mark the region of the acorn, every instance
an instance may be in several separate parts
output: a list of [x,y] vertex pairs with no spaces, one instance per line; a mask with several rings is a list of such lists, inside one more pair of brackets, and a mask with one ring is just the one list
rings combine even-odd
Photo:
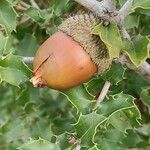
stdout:
[[112,61],[109,57],[107,49],[104,43],[100,39],[100,37],[91,34],[92,29],[102,21],[93,14],[91,13],[89,14],[85,14],[75,15],[70,17],[64,21],[62,23],[58,28],[58,31],[46,40],[40,47],[36,53],[33,64],[33,73],[32,82],[34,87],[44,87],[46,86],[54,89],[61,90],[72,88],[81,84],[89,80],[92,76],[96,74],[100,74],[105,71],[109,68]]

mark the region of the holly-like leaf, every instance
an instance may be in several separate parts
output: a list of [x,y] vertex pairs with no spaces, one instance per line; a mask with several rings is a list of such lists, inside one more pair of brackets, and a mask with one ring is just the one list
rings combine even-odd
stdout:
[[23,63],[20,56],[16,56],[12,54],[10,54],[4,57],[0,60],[0,80],[2,81],[9,82],[7,83],[11,84],[15,86],[19,86],[22,83],[27,81],[28,79],[29,81],[29,77],[31,73],[31,72],[28,67],[24,64]]
[[117,130],[109,126],[110,127],[104,128],[100,128],[95,137],[95,141],[97,145],[97,147],[101,150],[120,150],[124,148],[121,148],[121,142],[123,137],[125,136],[124,133]]
[[52,0],[52,2],[51,2],[53,5],[53,9],[54,13],[58,16],[60,16],[66,11],[70,9],[72,5],[71,1],[67,0],[60,0],[62,1],[58,0]]
[[46,140],[40,138],[37,140],[32,140],[29,142],[24,144],[20,147],[17,149],[22,150],[60,150],[60,149],[57,145],[50,142]]
[[125,51],[128,55],[132,62],[137,66],[138,66],[144,62],[149,56],[149,52],[148,47],[149,42],[150,42],[148,38],[140,35],[137,36],[132,38],[132,41],[125,40],[124,43],[123,51]]
[[[85,115],[81,115],[78,120],[78,121],[75,126],[76,130],[77,136],[81,141],[81,146],[90,148],[95,144],[94,141],[95,136],[98,125],[99,126],[106,121],[107,124],[110,124],[115,125],[115,120],[112,121],[111,119],[113,119],[110,117],[118,117],[118,115],[117,113],[128,110],[126,113],[127,116],[132,120],[130,123],[129,119],[127,123],[125,126],[121,127],[119,125],[114,127],[117,129],[117,130],[126,132],[126,130],[136,126],[140,123],[136,120],[141,118],[139,112],[133,102],[134,98],[132,96],[121,93],[120,93],[113,96],[110,96],[108,100],[101,103],[97,110],[97,112],[93,112],[89,114]],[[127,119],[127,117],[123,118],[120,117],[120,124],[123,124],[122,119]]]
[[90,107],[88,106],[90,106],[93,99],[93,96],[88,93],[88,92],[83,85],[81,86],[79,86],[75,88],[68,90],[63,91],[63,93],[72,104],[76,107],[77,111],[84,112],[85,110],[86,109]]
[[1,59],[0,60],[0,66],[7,68],[5,67],[7,67],[19,70],[25,74],[26,76],[30,76],[31,74],[31,70],[28,68],[29,67],[22,62],[22,57],[16,55],[10,54],[6,56]]
[[92,34],[99,35],[101,40],[104,42],[108,50],[110,58],[114,58],[119,57],[122,46],[122,41],[120,33],[118,28],[116,24],[111,24],[108,26],[107,27],[103,26],[102,22],[101,24],[97,25],[92,31]]
[[1,129],[4,136],[7,140],[8,143],[13,142],[20,140],[24,140],[23,141],[27,140],[29,135],[29,131],[25,128],[25,125],[23,121],[19,119],[14,119],[16,120],[13,120],[6,122],[7,123],[0,128]]
[[127,130],[132,129],[140,124],[139,123],[137,120],[137,118],[140,118],[139,113],[139,112],[136,107],[132,107],[134,108],[126,109],[128,110],[119,111],[111,115],[107,121],[107,124],[111,124],[113,127],[119,131],[124,132],[122,133],[126,133]]
[[90,150],[100,150],[96,145],[95,146],[89,149]]
[[132,9],[135,10],[137,8],[150,9],[150,1],[148,0],[134,0]]
[[5,50],[7,41],[8,38],[4,36],[1,34],[0,35],[0,57],[2,55],[4,50]]
[[124,140],[123,138],[122,142],[125,150],[127,147],[135,147],[138,143],[142,142],[142,140],[140,136],[133,130],[135,129],[130,130],[128,131],[128,135],[124,137]]
[[105,81],[108,80],[113,84],[117,84],[116,85],[121,81],[124,79],[124,74],[126,69],[120,64],[113,64],[108,72],[104,73],[102,76],[102,77]]
[[63,133],[65,134],[62,134],[58,136],[57,137],[57,141],[56,142],[58,146],[59,146],[61,150],[65,150],[70,149],[68,148],[72,146],[69,142],[69,135],[67,133]]
[[30,34],[25,34],[25,35],[22,41],[20,41],[18,48],[18,54],[22,56],[30,56],[30,57],[35,55],[35,53],[39,46],[39,44],[34,36]]
[[7,33],[11,33],[12,31],[16,29],[16,19],[17,15],[15,11],[11,5],[10,3],[5,0],[1,0],[0,3],[0,25],[2,25],[5,29]]
[[125,20],[125,25],[126,29],[127,29],[136,28],[134,27],[138,28],[140,19],[140,17],[136,15],[131,14],[130,16],[129,14]]
[[143,88],[141,93],[140,96],[141,100],[148,106],[149,110],[150,113],[150,87],[146,87],[144,88]]
[[86,115],[82,115],[80,116],[78,121],[76,125],[75,126],[77,134],[77,136],[81,141],[81,146],[84,147],[93,147],[94,143],[94,135],[96,134],[96,130],[97,126],[104,122],[106,119],[107,118],[102,115],[95,113],[97,112],[93,112],[91,113]]
[[38,22],[42,22],[45,20],[43,19],[47,19],[42,15],[42,10],[38,9],[34,7],[29,7],[31,8],[28,8],[25,12],[26,15],[30,17],[33,21]]
[[127,109],[135,107],[135,106],[133,102],[134,98],[132,96],[121,93],[114,95],[109,97],[109,100],[102,102],[100,106],[98,108],[98,113],[102,115],[107,117],[118,111]]
[[99,94],[102,89],[105,82],[102,78],[101,76],[97,76],[93,78],[91,80],[85,84],[87,89],[91,94],[95,96],[99,95]]
[[141,9],[139,10],[141,14],[143,14],[147,16],[150,16],[150,9]]
[[25,82],[30,79],[21,71],[16,69],[10,68],[6,67],[8,68],[1,67],[0,65],[0,80],[1,82],[4,81],[15,86],[19,86],[21,82],[22,83]]

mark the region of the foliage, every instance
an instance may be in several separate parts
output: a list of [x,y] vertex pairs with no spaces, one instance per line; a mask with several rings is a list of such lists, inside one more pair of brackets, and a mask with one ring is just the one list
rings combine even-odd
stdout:
[[[66,16],[76,12],[77,4],[71,0],[58,0],[42,1],[36,0],[37,6],[33,1],[11,0],[1,0],[0,3],[0,90],[0,150],[12,150],[16,149],[23,150],[67,150],[75,149],[79,144],[83,150],[111,150],[134,149],[146,150],[150,149],[150,85],[134,72],[118,64],[112,64],[110,70],[99,76],[95,76],[85,84],[78,87],[61,92],[46,88],[42,89],[34,89],[29,81],[32,75],[32,66],[23,64],[22,59],[23,56],[33,56],[36,50],[45,39],[53,33],[57,31],[58,26]],[[136,66],[140,64],[149,57],[148,49],[150,29],[149,25],[150,19],[150,0],[134,0],[132,11],[127,18],[125,22],[126,27],[132,38],[132,41],[123,41],[116,25],[110,24],[107,28],[100,24],[94,29],[92,33],[99,35],[108,48],[110,57],[114,58],[118,57],[121,51],[126,52]],[[109,93],[105,99],[96,110],[94,108],[96,100],[106,80],[108,80],[112,83]],[[121,7],[126,0],[118,0],[117,6]]]

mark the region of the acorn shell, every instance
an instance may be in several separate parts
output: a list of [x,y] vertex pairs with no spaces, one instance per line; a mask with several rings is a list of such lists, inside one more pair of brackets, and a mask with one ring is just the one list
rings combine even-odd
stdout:
[[74,87],[81,84],[86,81],[90,79],[97,71],[97,67],[95,63],[93,62],[92,61],[90,57],[85,51],[79,44],[79,43],[75,41],[70,37],[66,34],[60,31],[58,32],[57,32],[45,41],[36,53],[33,65],[34,71],[34,75],[32,79],[33,85],[36,87],[42,87],[45,85],[50,87],[54,89],[57,89],[62,90]]
[[77,15],[70,17],[63,22],[58,28],[58,32],[57,32],[45,41],[38,50],[35,56],[33,67],[33,75],[32,82],[35,87],[40,87],[47,86],[56,89],[62,90],[71,88],[79,85],[85,82],[91,78],[94,74],[98,73],[98,74],[103,72],[109,68],[111,64],[112,60],[109,58],[107,50],[105,44],[101,41],[99,37],[91,34],[92,29],[101,22],[97,17],[90,13],[91,14],[83,14]]

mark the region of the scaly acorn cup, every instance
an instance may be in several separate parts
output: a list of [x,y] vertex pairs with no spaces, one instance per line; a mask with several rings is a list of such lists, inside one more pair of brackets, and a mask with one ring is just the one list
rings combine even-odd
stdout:
[[41,46],[38,50],[35,56],[33,64],[33,76],[31,80],[34,87],[42,87],[47,86],[54,89],[62,90],[71,88],[79,85],[85,82],[91,78],[95,73],[99,74],[103,72],[109,68],[112,61],[109,57],[105,44],[101,41],[99,37],[91,34],[92,29],[102,21],[91,13],[89,14],[84,14],[72,16],[67,19],[58,27],[58,31],[46,40]]

